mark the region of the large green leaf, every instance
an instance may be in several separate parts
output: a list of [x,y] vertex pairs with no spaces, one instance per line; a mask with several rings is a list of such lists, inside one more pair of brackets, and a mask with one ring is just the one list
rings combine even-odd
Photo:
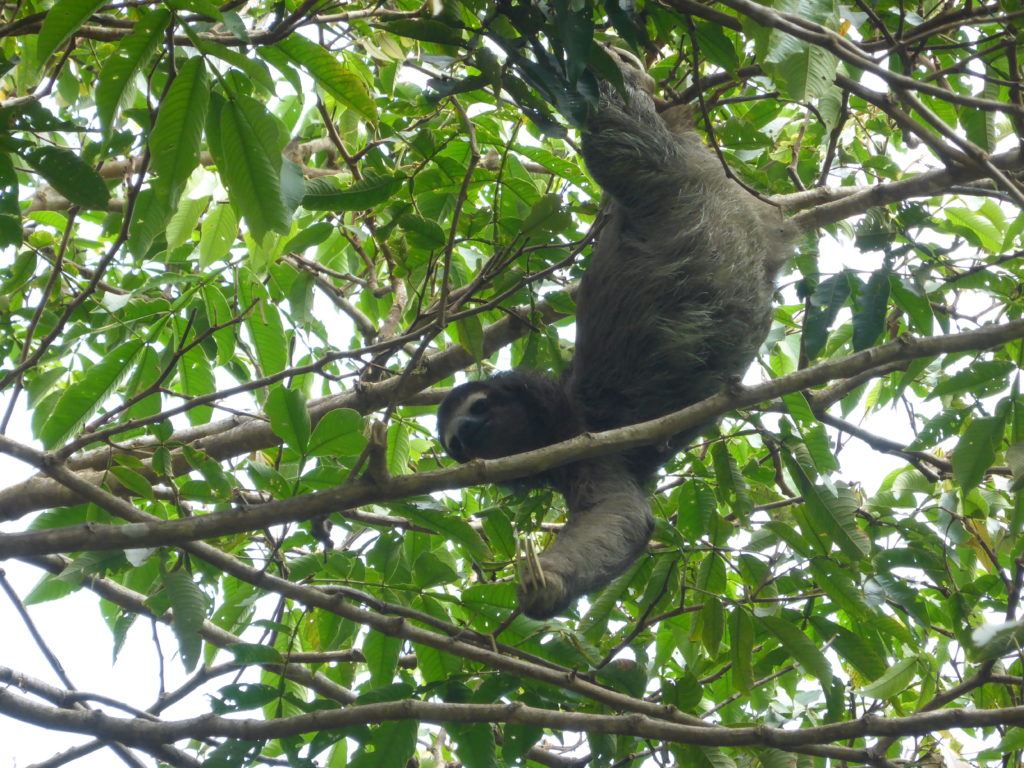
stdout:
[[363,654],[367,661],[367,666],[371,676],[371,682],[376,688],[391,683],[397,669],[399,656],[403,643],[401,638],[387,635],[371,629],[368,633],[362,647]]
[[870,552],[871,543],[867,536],[858,526],[856,514],[858,505],[850,490],[838,486],[835,492],[824,486],[814,483],[804,470],[789,452],[783,452],[786,466],[796,482],[804,499],[805,505],[818,534],[827,536],[848,558],[855,560],[863,558]]
[[[193,347],[180,357],[178,364],[178,380],[181,392],[190,397],[198,397],[212,394],[216,389],[215,376],[208,361],[200,347]],[[188,409],[188,418],[193,425],[205,423],[209,421],[212,415],[212,408],[206,404]]]
[[498,768],[495,739],[493,730],[490,725],[485,723],[467,724],[459,724],[451,723],[447,727],[455,742],[455,750],[461,763],[467,768]]
[[41,65],[77,30],[84,24],[86,20],[104,4],[103,0],[58,0],[45,14],[38,36],[36,47],[37,62]]
[[193,57],[184,63],[162,102],[150,141],[152,165],[171,205],[175,205],[191,173],[198,165],[202,133],[208,107],[210,94],[208,77],[201,57]]
[[21,212],[18,202],[19,185],[15,168],[10,156],[4,153],[0,153],[0,249],[12,245],[16,247],[20,245],[22,241]]
[[202,224],[199,246],[199,269],[204,269],[214,263],[227,257],[238,234],[238,224],[237,217],[232,206],[226,203],[214,206],[212,211],[207,215]]
[[263,408],[268,415],[273,432],[288,445],[301,453],[305,454],[308,448],[311,430],[310,421],[305,398],[300,391],[284,387],[276,387],[271,392]]
[[858,308],[853,319],[853,348],[858,351],[874,345],[884,329],[890,289],[890,270],[885,268],[872,274],[860,299]]
[[54,146],[43,146],[22,151],[22,157],[55,189],[70,201],[85,208],[106,210],[109,200],[109,193],[103,180],[96,171],[70,150]]
[[415,751],[418,724],[414,721],[394,721],[384,723],[375,727],[370,731],[366,740],[361,744],[358,752],[348,764],[348,768],[406,768],[410,759]]
[[916,657],[910,657],[899,661],[892,665],[883,675],[862,687],[858,693],[867,697],[879,699],[888,699],[903,693],[915,676],[918,668],[918,661]]
[[479,534],[468,522],[452,515],[446,511],[418,506],[408,506],[402,511],[411,521],[442,533],[450,540],[461,544],[472,558],[479,562],[489,562],[492,558],[490,549]]
[[281,198],[280,176],[282,161],[281,151],[283,147],[279,124],[261,103],[247,96],[236,96],[223,102],[209,115],[215,119],[216,125],[208,125],[207,133],[216,132],[217,140],[210,140],[210,147],[234,206],[241,214],[258,240],[269,231],[286,232],[290,229],[290,218]]
[[378,121],[377,109],[362,78],[348,69],[338,60],[338,56],[329,52],[319,45],[300,35],[290,35],[274,46],[291,61],[305,69],[321,88],[342,104],[354,110],[373,124]]
[[401,186],[403,180],[399,177],[374,173],[366,173],[363,178],[344,189],[339,189],[329,182],[321,181],[307,185],[307,192],[301,203],[306,209],[321,211],[352,211],[369,209],[392,198]]
[[753,681],[753,651],[754,631],[752,618],[743,607],[734,607],[730,613],[729,631],[730,637],[730,651],[732,664],[731,677],[733,688],[739,692],[745,692],[749,690]]
[[760,621],[779,641],[792,658],[807,672],[817,678],[825,688],[830,688],[832,684],[833,673],[830,664],[816,643],[809,638],[796,624],[789,620],[778,616],[762,616]]
[[182,661],[187,671],[193,670],[200,659],[202,642],[200,633],[206,614],[206,597],[189,572],[183,569],[164,574],[163,583],[172,611],[172,627],[177,638]]
[[96,107],[104,135],[109,141],[116,112],[125,105],[134,88],[133,79],[149,60],[159,44],[170,21],[170,13],[165,9],[159,8],[143,15],[129,34],[122,39],[114,53],[103,65],[95,91]]
[[975,418],[965,430],[953,452],[953,476],[961,490],[965,493],[979,484],[987,471],[994,463],[997,450],[1002,441],[1005,427],[1005,416]]
[[131,340],[126,343],[117,345],[98,363],[88,366],[77,380],[72,383],[59,395],[38,432],[38,437],[45,447],[51,449],[59,446],[79,428],[91,415],[95,413],[131,370],[132,363],[144,346],[143,341]]
[[352,456],[360,454],[368,442],[363,433],[364,423],[362,415],[353,409],[339,408],[328,412],[318,421],[309,440],[309,453],[313,456]]

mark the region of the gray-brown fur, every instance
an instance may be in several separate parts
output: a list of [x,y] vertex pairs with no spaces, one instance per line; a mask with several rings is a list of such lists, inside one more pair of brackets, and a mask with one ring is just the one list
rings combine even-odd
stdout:
[[[607,221],[597,240],[578,294],[576,349],[570,372],[562,380],[539,380],[536,373],[514,372],[454,389],[439,409],[439,424],[446,449],[461,460],[477,457],[493,458],[557,442],[584,431],[598,431],[655,418],[708,397],[745,372],[770,327],[774,276],[788,255],[790,230],[778,213],[727,178],[717,157],[705,146],[689,121],[674,112],[669,122],[659,116],[637,73],[626,72],[626,98],[603,83],[600,106],[583,131],[582,151],[589,170],[607,194]],[[526,615],[542,619],[559,613],[580,596],[600,588],[619,575],[643,552],[654,526],[644,485],[662,464],[697,433],[679,435],[670,447],[647,447],[598,461],[577,463],[534,479],[551,484],[566,496],[570,514],[565,528],[539,559],[546,579],[520,582],[519,598]]]

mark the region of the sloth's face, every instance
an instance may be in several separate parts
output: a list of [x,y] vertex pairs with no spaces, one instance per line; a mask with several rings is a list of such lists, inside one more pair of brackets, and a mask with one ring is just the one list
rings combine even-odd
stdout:
[[530,412],[526,404],[512,395],[498,391],[487,382],[473,382],[454,389],[443,401],[438,412],[438,432],[442,445],[451,457],[462,464],[476,458],[490,459],[502,457],[534,449],[544,444],[536,426],[536,414]]

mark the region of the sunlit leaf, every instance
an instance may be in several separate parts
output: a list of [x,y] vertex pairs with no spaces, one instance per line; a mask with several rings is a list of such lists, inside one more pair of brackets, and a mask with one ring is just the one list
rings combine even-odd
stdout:
[[103,0],[58,0],[45,14],[39,33],[36,48],[37,61],[42,64],[80,27],[103,5]]
[[22,157],[55,189],[73,203],[92,209],[106,209],[110,196],[104,181],[94,169],[82,161],[80,157],[70,150],[53,146],[44,146],[31,149],[23,153]]
[[198,662],[202,643],[200,633],[206,614],[206,598],[190,574],[183,568],[163,575],[163,583],[172,611],[172,627],[178,640],[182,663],[187,671],[191,671]]
[[115,52],[104,64],[97,82],[95,96],[97,111],[104,134],[109,139],[116,112],[125,105],[133,89],[133,80],[155,51],[171,18],[168,10],[159,8],[143,15],[129,34],[122,39]]
[[144,347],[143,342],[135,340],[117,346],[97,363],[88,367],[79,378],[62,391],[52,407],[37,435],[45,447],[51,448],[58,446],[74,433],[103,403],[130,371],[132,362]]

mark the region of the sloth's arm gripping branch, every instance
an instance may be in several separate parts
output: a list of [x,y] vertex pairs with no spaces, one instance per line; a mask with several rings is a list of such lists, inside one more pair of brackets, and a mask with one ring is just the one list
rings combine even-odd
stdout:
[[534,618],[546,618],[556,614],[579,597],[603,586],[626,570],[644,550],[653,530],[653,519],[646,493],[617,458],[579,465],[572,492],[568,500],[570,512],[568,521],[551,546],[540,555],[536,563],[521,565],[520,584],[520,602],[526,614]]

